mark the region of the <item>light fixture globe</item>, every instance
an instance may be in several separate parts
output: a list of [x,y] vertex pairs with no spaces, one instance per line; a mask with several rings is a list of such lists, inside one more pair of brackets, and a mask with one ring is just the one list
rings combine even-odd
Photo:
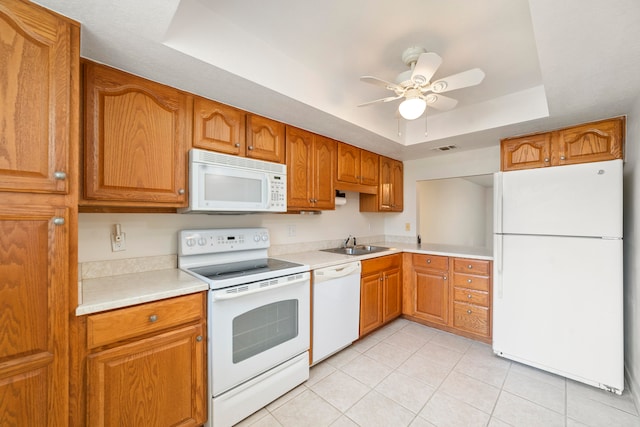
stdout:
[[414,89],[407,91],[406,99],[399,105],[398,109],[400,114],[404,119],[409,120],[413,120],[419,118],[424,112],[426,108],[426,101],[420,97],[419,92]]

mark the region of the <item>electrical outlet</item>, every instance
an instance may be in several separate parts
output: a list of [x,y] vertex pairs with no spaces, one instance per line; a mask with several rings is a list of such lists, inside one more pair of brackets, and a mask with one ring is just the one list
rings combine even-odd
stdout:
[[406,224],[405,222],[405,231],[410,231],[411,229],[411,225],[408,221]]
[[292,224],[287,226],[288,234],[289,237],[295,237],[296,235],[296,225],[294,224]]
[[112,252],[121,251],[126,250],[126,237],[125,233],[121,231],[121,227],[120,224],[115,224],[113,230],[111,234],[111,242]]
[[111,242],[112,250],[113,252],[126,250],[126,246],[125,233],[120,233],[120,235],[116,236],[115,234],[111,234]]

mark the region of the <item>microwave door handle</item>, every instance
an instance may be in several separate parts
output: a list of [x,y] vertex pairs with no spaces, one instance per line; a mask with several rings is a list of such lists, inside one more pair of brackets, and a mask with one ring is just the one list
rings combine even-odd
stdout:
[[257,293],[266,292],[283,287],[301,283],[310,280],[306,277],[302,277],[302,278],[285,282],[278,284],[261,288],[257,288],[252,290],[236,293],[224,293],[217,295],[215,292],[213,295],[213,300],[228,300],[238,298]]
[[271,185],[271,181],[267,176],[267,195],[266,193],[267,200],[266,207],[268,210],[271,206]]

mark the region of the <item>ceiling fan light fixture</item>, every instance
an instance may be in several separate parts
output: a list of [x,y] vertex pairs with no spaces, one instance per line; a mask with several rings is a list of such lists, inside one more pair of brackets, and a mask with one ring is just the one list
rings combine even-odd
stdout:
[[398,107],[399,112],[402,117],[407,120],[413,120],[419,118],[424,112],[426,108],[426,101],[418,96],[408,96]]

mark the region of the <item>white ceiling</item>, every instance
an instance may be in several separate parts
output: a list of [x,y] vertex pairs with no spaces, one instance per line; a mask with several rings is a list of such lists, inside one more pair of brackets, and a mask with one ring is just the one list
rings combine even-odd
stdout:
[[[432,148],[452,144],[463,150],[497,145],[501,137],[549,129],[627,113],[640,92],[640,3],[636,0],[393,0],[324,0],[320,2],[289,0],[70,0],[36,0],[41,4],[82,23],[81,56],[232,105],[399,159],[446,155]],[[442,113],[428,108],[427,117],[409,122],[396,120],[397,102],[358,108],[360,103],[388,96],[384,89],[358,81],[361,75],[371,75],[390,81],[407,67],[400,61],[403,49],[419,45],[442,56],[443,62],[433,78],[439,78],[479,66],[487,75],[480,85],[446,93],[460,102],[454,110]]]

